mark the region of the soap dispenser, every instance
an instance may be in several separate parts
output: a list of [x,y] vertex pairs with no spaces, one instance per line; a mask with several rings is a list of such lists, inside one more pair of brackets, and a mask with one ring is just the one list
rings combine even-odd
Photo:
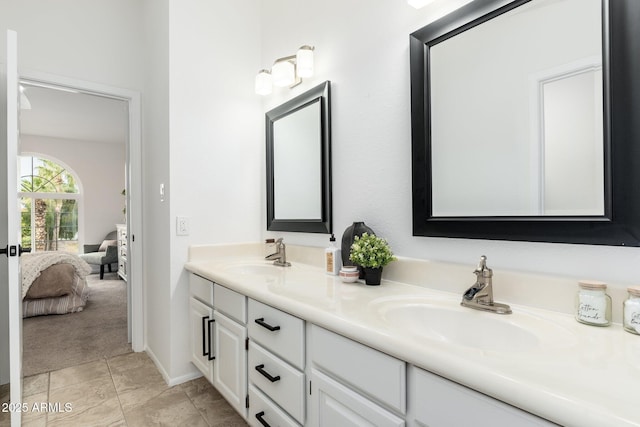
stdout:
[[342,264],[341,259],[341,251],[336,245],[336,240],[334,234],[331,234],[330,241],[330,245],[325,250],[325,273],[332,275],[338,275]]

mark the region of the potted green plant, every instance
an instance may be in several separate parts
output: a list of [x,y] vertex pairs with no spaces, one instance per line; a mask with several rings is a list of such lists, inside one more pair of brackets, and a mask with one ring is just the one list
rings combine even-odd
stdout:
[[365,281],[366,285],[379,285],[381,281],[381,276],[383,267],[396,259],[392,252],[386,239],[378,237],[376,235],[365,232],[360,236],[355,236],[354,241],[351,247],[349,259],[357,265],[362,267],[364,271]]

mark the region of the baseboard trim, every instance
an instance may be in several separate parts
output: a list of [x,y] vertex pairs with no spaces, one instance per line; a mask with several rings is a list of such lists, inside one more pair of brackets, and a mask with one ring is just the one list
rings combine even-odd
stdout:
[[193,371],[184,375],[174,378],[168,375],[168,374],[159,360],[148,346],[145,346],[145,350],[144,350],[156,366],[167,385],[171,387],[203,376],[201,372],[194,368]]

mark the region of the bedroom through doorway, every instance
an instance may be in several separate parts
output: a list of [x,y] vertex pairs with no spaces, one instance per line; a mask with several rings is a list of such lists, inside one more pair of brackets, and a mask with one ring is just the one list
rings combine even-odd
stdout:
[[[22,303],[28,317],[23,318],[23,376],[29,376],[133,351],[131,345],[131,284],[125,280],[132,260],[126,254],[128,241],[126,230],[122,241],[115,232],[127,225],[127,204],[130,182],[130,102],[118,96],[23,78],[20,83],[20,154],[32,168],[21,174],[22,192],[29,178],[38,177],[30,195],[22,205],[22,242],[35,250],[27,257],[36,258],[37,262],[23,262],[23,266],[33,264],[39,269],[39,277],[30,284],[29,291],[39,285],[34,298]],[[96,264],[77,260],[89,251],[98,260]],[[57,252],[70,252],[69,259],[59,256]],[[100,263],[104,264],[104,277],[100,277]],[[51,195],[52,188],[63,196]],[[70,266],[67,272],[57,271]],[[52,260],[43,261],[45,255]],[[23,278],[30,274],[23,271]]]

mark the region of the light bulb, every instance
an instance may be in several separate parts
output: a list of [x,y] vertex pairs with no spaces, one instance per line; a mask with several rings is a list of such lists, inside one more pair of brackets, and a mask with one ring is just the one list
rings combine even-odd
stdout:
[[272,91],[272,76],[268,70],[262,69],[264,70],[260,70],[255,79],[255,90],[256,94],[263,95],[269,95]]
[[303,78],[307,78],[313,76],[314,70],[314,56],[313,52],[314,48],[310,46],[306,45],[299,48],[297,52],[296,58],[297,66],[297,73],[299,77]]
[[295,82],[295,67],[293,63],[289,60],[281,60],[275,62],[272,68],[272,80],[274,85],[281,87],[290,86]]

